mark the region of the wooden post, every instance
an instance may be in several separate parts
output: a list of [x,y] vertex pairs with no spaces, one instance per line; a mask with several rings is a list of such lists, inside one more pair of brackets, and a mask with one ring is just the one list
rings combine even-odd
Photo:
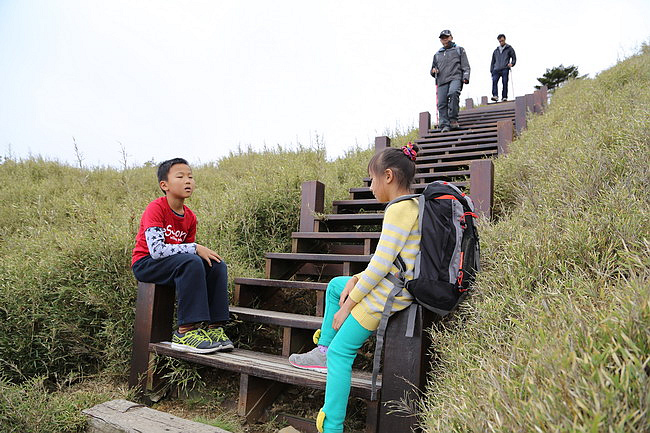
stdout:
[[542,94],[541,90],[535,90],[533,94],[533,102],[534,100],[533,112],[537,114],[541,114],[543,111],[543,107]]
[[525,95],[526,107],[528,112],[534,112],[534,95],[532,94],[527,94]]
[[418,419],[414,416],[405,417],[405,413],[391,413],[391,402],[400,401],[406,394],[411,399],[417,399],[419,392],[425,389],[427,373],[430,367],[428,352],[431,342],[427,329],[432,325],[434,314],[418,305],[413,336],[406,338],[409,312],[408,308],[393,315],[389,321],[387,327],[385,341],[391,343],[384,346],[384,352],[382,374],[382,384],[380,393],[378,433],[410,432],[412,428],[416,429]]
[[474,108],[474,103],[472,98],[467,98],[465,101],[465,107],[466,109],[470,109]]
[[259,378],[242,373],[240,377],[240,387],[238,405],[237,411],[239,416],[246,418],[247,422],[253,423],[259,419],[263,414],[266,408],[272,404],[280,393],[285,389],[286,385],[283,383],[271,380]]
[[301,190],[301,198],[300,221],[299,230],[302,232],[314,232],[315,219],[314,214],[315,212],[322,213],[324,209],[324,191],[325,185],[318,181],[308,181],[302,183]]
[[544,109],[547,107],[548,103],[548,89],[546,85],[544,85],[540,88],[540,92],[542,96],[542,108]]
[[428,134],[431,127],[431,114],[428,112],[421,112],[419,115],[419,135],[420,137],[424,137]]
[[[128,386],[136,388],[141,394],[147,389],[147,374],[149,367],[149,343],[153,343],[170,340],[172,335],[172,324],[175,299],[175,292],[173,287],[161,286],[150,283],[138,282],[138,288],[132,352],[131,368]],[[154,377],[153,386],[155,387],[158,378]]]
[[526,117],[527,113],[526,108],[526,103],[525,96],[519,96],[515,98],[515,126],[516,132],[519,136],[526,127]]
[[473,161],[470,166],[470,194],[474,204],[476,213],[483,218],[491,218],[493,199],[494,167],[491,159],[483,159]]
[[513,139],[513,126],[511,120],[503,120],[497,122],[497,135],[498,155],[500,155],[508,153],[509,147],[509,143],[511,143]]
[[488,105],[488,97],[486,96],[482,96],[481,99],[481,105]]
[[383,150],[388,147],[390,147],[390,138],[386,136],[378,136],[380,137],[375,137],[375,153],[381,152]]

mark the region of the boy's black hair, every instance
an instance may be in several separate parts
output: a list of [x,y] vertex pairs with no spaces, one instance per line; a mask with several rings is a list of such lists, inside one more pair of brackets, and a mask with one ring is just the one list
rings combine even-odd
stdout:
[[503,37],[505,40],[506,38],[507,37],[503,34],[500,34],[497,36],[497,40]]
[[162,162],[159,166],[157,171],[158,181],[159,182],[168,180],[168,174],[172,166],[178,164],[184,164],[189,166],[188,162],[182,158],[174,158]]
[[157,173],[159,183],[162,181],[167,181],[169,172],[172,166],[178,164],[184,164],[189,166],[188,162],[182,158],[175,158],[164,161],[159,165]]
[[[375,154],[371,159],[368,165],[368,174],[380,174],[390,168],[393,172],[399,186],[405,189],[410,189],[410,186],[413,181],[415,173],[415,162],[409,156],[405,154],[403,148],[395,148],[389,147],[380,152]],[[416,154],[420,148],[415,144],[411,145]]]

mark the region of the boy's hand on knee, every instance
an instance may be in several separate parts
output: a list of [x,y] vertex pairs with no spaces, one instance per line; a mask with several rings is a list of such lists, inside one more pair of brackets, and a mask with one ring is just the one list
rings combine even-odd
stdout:
[[339,306],[342,307],[349,295],[349,294],[354,287],[358,281],[358,278],[353,276],[353,277],[349,279],[341,293],[339,301]]
[[210,267],[212,264],[212,260],[218,263],[220,263],[222,259],[217,253],[210,249],[206,247],[196,243],[196,254],[205,260]]

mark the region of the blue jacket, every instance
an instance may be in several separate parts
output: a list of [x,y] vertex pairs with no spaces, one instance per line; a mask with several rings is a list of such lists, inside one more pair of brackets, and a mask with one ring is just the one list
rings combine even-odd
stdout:
[[505,44],[503,51],[500,51],[498,46],[494,51],[491,62],[490,68],[490,72],[503,70],[507,68],[509,63],[510,63],[514,66],[516,62],[516,56],[515,51],[511,45]]

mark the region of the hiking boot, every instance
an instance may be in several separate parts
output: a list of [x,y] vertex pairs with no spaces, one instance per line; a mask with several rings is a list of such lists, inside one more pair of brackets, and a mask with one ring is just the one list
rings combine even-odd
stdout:
[[451,130],[458,130],[460,126],[458,121],[451,121],[450,126]]
[[498,97],[496,96],[492,96],[491,99],[492,101],[497,102],[498,102]]
[[450,131],[450,130],[449,126],[443,126],[441,130],[441,133],[445,133]]
[[218,350],[218,346],[210,339],[205,331],[201,329],[196,329],[185,332],[187,333],[181,333],[175,330],[172,336],[172,341],[171,348],[185,352],[206,354],[214,352]]
[[308,370],[317,371],[326,374],[327,372],[327,360],[326,353],[322,353],[320,346],[318,346],[309,352],[302,354],[291,354],[288,361],[295,367]]
[[206,333],[212,342],[213,344],[217,345],[217,351],[230,351],[234,349],[234,345],[231,340],[227,337],[223,328],[221,327],[214,328],[207,328]]

